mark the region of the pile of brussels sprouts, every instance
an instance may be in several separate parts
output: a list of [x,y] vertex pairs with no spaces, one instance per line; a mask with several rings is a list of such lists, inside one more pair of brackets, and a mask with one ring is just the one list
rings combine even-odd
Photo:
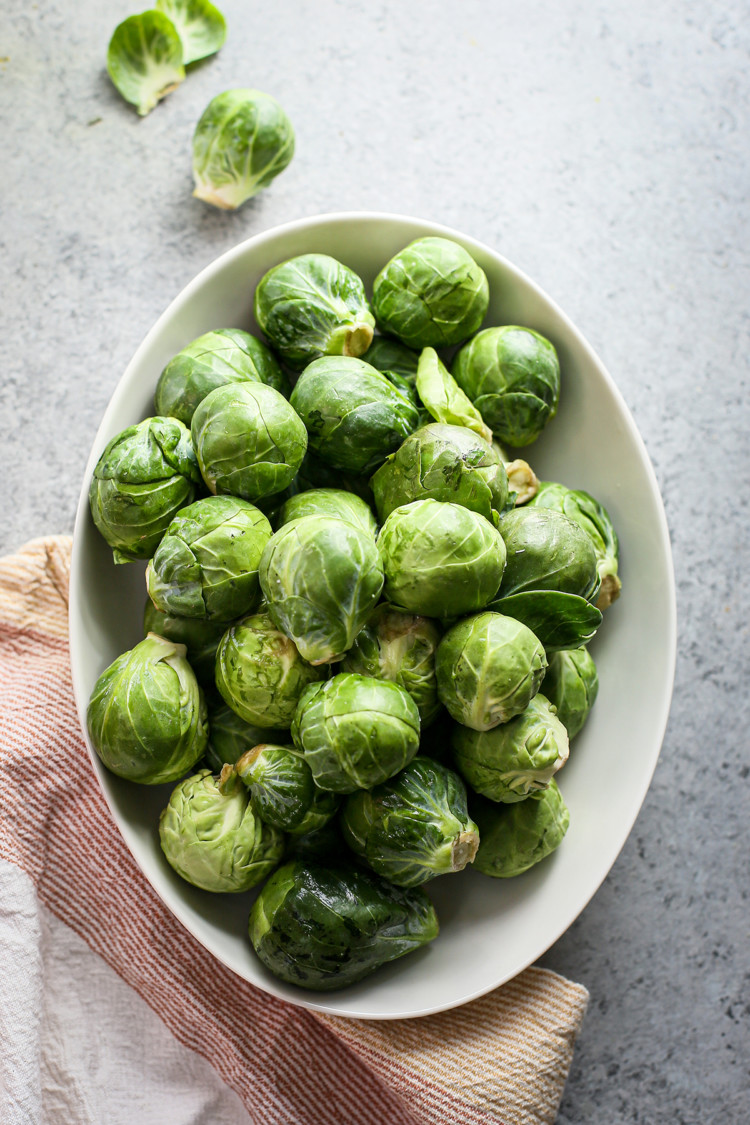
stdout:
[[135,783],[175,785],[158,825],[164,855],[179,876],[209,892],[245,892],[265,881],[250,911],[249,936],[257,956],[277,977],[309,989],[340,989],[436,937],[439,924],[423,883],[467,867],[500,879],[519,875],[549,855],[562,841],[570,819],[556,779],[597,695],[597,671],[587,646],[619,590],[617,537],[605,509],[588,493],[537,480],[527,461],[511,458],[496,441],[526,447],[555,415],[561,381],[552,343],[522,325],[481,327],[488,308],[488,279],[462,246],[435,237],[418,239],[389,260],[375,280],[371,307],[357,274],[329,256],[311,253],[280,263],[263,276],[255,292],[254,315],[268,343],[234,327],[208,332],[169,361],[155,387],[155,416],[127,428],[109,443],[95,468],[89,494],[93,520],[120,562],[147,560],[145,638],[103,672],[92,693],[87,720],[92,743],[108,770]]

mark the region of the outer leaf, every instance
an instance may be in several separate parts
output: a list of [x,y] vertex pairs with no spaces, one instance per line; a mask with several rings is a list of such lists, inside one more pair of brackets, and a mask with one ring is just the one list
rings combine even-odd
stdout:
[[424,405],[432,417],[439,422],[465,427],[477,433],[488,443],[492,443],[492,432],[485,423],[481,414],[458,385],[438,356],[434,348],[424,348],[420,356],[416,384],[419,395]]
[[125,100],[136,106],[139,115],[147,115],[159,101],[178,86],[185,78],[182,42],[174,26],[166,15],[156,10],[149,10],[130,17],[117,26],[109,44],[107,58],[107,69],[113,83]]
[[537,636],[548,653],[566,649],[576,649],[592,639],[602,621],[602,613],[587,600],[577,595],[556,591],[542,591],[523,592],[495,599],[488,608],[522,622]]
[[226,40],[226,24],[223,14],[208,0],[156,0],[155,7],[166,15],[174,25],[182,45],[183,61],[185,65],[208,56],[219,50]]

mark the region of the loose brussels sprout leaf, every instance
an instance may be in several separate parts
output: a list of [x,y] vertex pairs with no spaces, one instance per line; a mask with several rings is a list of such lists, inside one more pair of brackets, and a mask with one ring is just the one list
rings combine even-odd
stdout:
[[287,380],[278,362],[268,347],[249,333],[236,329],[222,329],[206,333],[194,340],[173,357],[161,373],[155,393],[155,406],[158,414],[176,417],[189,427],[198,404],[213,390],[228,383],[262,382],[283,394],[287,391]]
[[339,665],[341,672],[351,672],[397,683],[408,692],[418,708],[423,729],[432,723],[442,709],[438,698],[435,668],[435,654],[441,635],[436,623],[428,618],[403,612],[384,603],[376,608],[367,623],[358,634],[353,645]]
[[420,355],[416,385],[421,400],[429,413],[436,421],[456,426],[463,426],[475,432],[489,444],[492,440],[492,432],[485,423],[481,415],[457,384],[433,348],[425,348]]
[[419,359],[419,353],[388,337],[379,335],[374,337],[372,343],[362,358],[382,373],[396,373],[409,382],[410,385],[415,386]]
[[219,773],[225,764],[235,765],[245,752],[262,743],[284,740],[281,732],[277,729],[263,728],[246,722],[225,703],[209,707],[209,740],[205,756],[208,764],[214,772]]
[[438,920],[431,902],[422,889],[400,889],[366,872],[345,866],[327,867],[314,863],[294,861],[277,870],[261,891],[250,913],[249,936],[256,954],[269,971],[282,980],[307,989],[325,991],[340,990],[373,973],[380,965],[416,950],[438,935]]
[[307,435],[304,424],[286,399],[272,388],[259,383],[242,383],[225,385],[209,393],[196,408],[191,425],[193,442],[201,472],[211,493],[239,496],[251,502],[283,491],[293,480],[302,462],[307,446]]
[[479,827],[480,843],[474,863],[475,869],[490,877],[507,878],[521,874],[545,858],[559,846],[569,827],[569,813],[556,782],[552,780],[547,789],[513,805],[498,805],[480,797],[472,800],[471,811]]
[[419,413],[410,398],[403,394],[383,375],[362,360],[345,356],[327,356],[314,361],[305,368],[291,394],[290,401],[307,428],[310,448],[319,458],[333,467],[350,473],[363,474],[370,472],[383,462],[419,424]]
[[595,663],[587,649],[583,647],[556,653],[552,656],[541,690],[556,709],[558,717],[566,728],[570,741],[580,732],[597,697],[599,683]]
[[281,509],[277,521],[277,526],[280,527],[296,519],[311,515],[328,516],[345,520],[376,539],[378,527],[374,514],[368,504],[358,496],[350,492],[332,488],[322,488],[309,490],[295,495],[286,500]]
[[369,788],[392,777],[416,755],[419,743],[420,722],[418,709],[408,693],[397,684],[351,673],[339,673],[327,682],[313,685],[304,692],[297,707],[291,730],[294,745],[303,752],[318,787],[338,793],[350,793],[359,788]]
[[87,711],[87,729],[94,749],[106,767],[118,776],[146,785],[175,781],[196,764],[205,750],[208,734],[206,707],[202,692],[186,658],[186,648],[157,635],[150,634],[131,650],[118,657],[99,677],[92,692]]
[[225,42],[226,34],[226,24],[222,13],[208,0],[155,0],[155,7],[170,19],[176,30],[182,45],[183,61],[185,65],[206,57],[218,51]]
[[422,427],[410,435],[372,477],[372,487],[379,516],[383,522],[394,509],[415,500],[430,499],[462,505],[496,523],[508,500],[508,482],[503,464],[492,447],[467,427],[433,423]]
[[161,847],[172,868],[189,883],[207,891],[237,893],[247,891],[265,879],[280,862],[284,851],[284,838],[282,833],[266,824],[254,813],[245,790],[232,766],[226,765],[218,778],[205,769],[177,784],[160,818],[159,831]]
[[224,701],[246,722],[268,729],[288,729],[298,702],[305,688],[325,675],[325,670],[314,668],[302,658],[292,641],[277,629],[266,613],[245,618],[229,628],[220,642],[216,659],[216,685]]
[[188,660],[199,682],[204,690],[214,688],[214,672],[216,652],[220,640],[227,627],[226,623],[194,618],[188,618],[162,612],[147,598],[144,614],[143,634],[154,633],[186,647]]
[[550,703],[541,693],[537,693],[522,713],[490,730],[478,732],[462,726],[455,726],[451,740],[455,767],[475,791],[495,801],[509,804],[523,800],[536,790],[546,789],[554,775],[567,761],[569,750],[568,735]]
[[313,781],[311,770],[303,755],[292,747],[269,744],[260,744],[244,754],[236,765],[238,773],[249,792],[253,808],[265,822],[285,831],[308,831],[311,827],[320,828],[338,811],[339,800],[335,795],[318,789]]
[[560,388],[560,367],[555,349],[547,339],[531,329],[515,326],[492,327],[479,333],[460,350],[452,365],[452,375],[499,439],[515,447],[525,446],[534,441],[557,411]]
[[265,549],[260,564],[260,581],[271,618],[296,645],[304,659],[317,666],[338,660],[348,650],[377,602],[383,585],[383,571],[378,550],[371,534],[342,519],[312,515],[291,521],[276,532]]
[[547,653],[567,649],[575,649],[588,642],[593,638],[602,620],[602,613],[586,599],[576,595],[550,590],[524,592],[494,599],[487,608],[522,622],[539,638]]
[[295,140],[293,128],[283,109],[274,98],[257,90],[233,89],[213,97],[198,122],[192,139],[194,196],[221,209],[234,210],[265,187],[288,166],[294,154]]
[[309,448],[296,479],[296,483],[300,492],[319,488],[344,490],[358,496],[369,505],[373,502],[372,491],[367,477],[351,474],[345,474],[331,467],[313,455]]
[[486,313],[489,301],[489,289],[486,276],[467,251],[453,241],[437,237],[426,237],[413,242],[391,259],[376,277],[373,292],[373,302],[378,325],[386,332],[412,348],[434,347],[439,348],[460,343],[478,329]]
[[547,664],[544,648],[533,632],[520,622],[498,613],[486,612],[462,620],[448,630],[437,649],[436,668],[439,697],[456,721],[476,731],[486,731],[509,720],[523,711],[540,688]]
[[500,597],[531,591],[552,590],[576,595],[595,602],[599,584],[596,554],[588,536],[578,525],[557,511],[527,506],[512,511],[503,516],[500,525],[500,532],[506,545],[507,559],[499,592]]
[[455,773],[429,758],[417,757],[390,781],[375,787],[372,791],[359,791],[348,797],[342,810],[341,825],[345,840],[356,854],[365,860],[374,871],[397,886],[416,887],[437,876],[462,870],[473,861],[479,842],[477,828],[468,813],[465,785]]
[[89,492],[90,509],[95,526],[113,550],[115,563],[151,558],[170,522],[179,510],[194,500],[201,477],[189,431],[177,419],[154,417],[127,428],[113,438],[103,452],[94,470]]
[[166,15],[156,10],[148,10],[139,15],[129,17],[117,26],[109,43],[107,57],[107,70],[114,85],[125,100],[134,105],[141,116],[148,114],[162,98],[175,89],[185,78],[182,42],[174,26]]
[[396,508],[385,521],[378,538],[386,578],[384,593],[389,603],[413,613],[443,619],[459,616],[484,608],[498,590],[505,562],[505,547],[501,536],[490,521],[462,506],[425,499]]
[[326,355],[360,356],[372,343],[374,318],[368,304],[363,283],[353,271],[330,256],[319,254],[306,254],[281,263],[266,273],[256,288],[254,303],[255,318],[273,346],[292,368],[299,370],[313,360]]

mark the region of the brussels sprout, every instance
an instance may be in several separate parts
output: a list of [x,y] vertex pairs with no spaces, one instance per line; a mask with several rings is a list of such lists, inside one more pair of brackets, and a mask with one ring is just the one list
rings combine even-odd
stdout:
[[420,721],[418,709],[408,693],[397,684],[351,673],[339,673],[326,682],[312,685],[302,694],[290,729],[295,746],[304,753],[316,783],[320,788],[339,793],[350,793],[359,788],[369,788],[392,777],[416,755],[419,743]]
[[249,921],[249,938],[260,961],[278,978],[306,989],[325,991],[341,989],[366,977],[382,965],[415,950],[434,939],[439,931],[434,907],[423,890],[397,888],[371,874],[346,866],[326,867],[316,863],[292,861],[276,871],[262,889],[253,906]]
[[594,661],[587,649],[583,647],[563,652],[557,652],[552,656],[541,690],[556,709],[558,717],[565,727],[570,741],[580,732],[597,697],[599,685],[597,671]]
[[205,756],[208,764],[214,772],[218,773],[225,764],[235,765],[245,752],[262,743],[280,739],[282,735],[278,729],[260,727],[246,722],[228,706],[224,703],[214,706],[209,705],[209,739]]
[[259,600],[258,567],[263,550],[272,535],[270,523],[256,507],[236,497],[212,496],[198,501],[181,510],[169,526],[146,570],[147,589],[154,604],[163,612],[226,622],[250,612]]
[[189,427],[196,407],[212,390],[229,383],[262,382],[283,394],[287,388],[287,381],[280,366],[268,347],[249,333],[236,329],[221,329],[206,333],[194,340],[172,358],[161,373],[155,393],[155,406],[158,414],[176,417]]
[[368,478],[357,474],[345,474],[331,467],[313,455],[308,449],[295,481],[299,492],[320,488],[327,489],[333,488],[351,493],[358,496],[370,505],[373,499],[372,492]]
[[368,304],[363,283],[351,269],[329,256],[322,254],[305,254],[281,263],[267,272],[260,281],[255,292],[254,311],[257,322],[274,347],[290,366],[298,370],[313,360],[326,355],[358,356],[367,350],[373,339],[374,318]]
[[373,302],[378,325],[386,332],[413,348],[433,347],[438,348],[460,343],[478,329],[488,308],[489,290],[486,276],[467,251],[453,241],[437,237],[426,237],[413,242],[391,259],[376,277],[373,292]]
[[569,750],[568,734],[547,699],[538,692],[532,699],[524,711],[510,720],[487,731],[477,732],[463,726],[455,726],[451,740],[455,767],[475,791],[497,802],[511,803],[522,801],[534,791],[547,788],[553,775],[567,762]]
[[505,547],[501,536],[489,521],[463,506],[426,499],[398,507],[389,514],[378,537],[385,575],[384,595],[394,606],[429,617],[448,618],[473,612],[483,608],[496,593],[502,577],[505,560]]
[[397,683],[409,693],[419,711],[422,729],[432,723],[442,709],[437,694],[437,683],[435,671],[435,654],[441,635],[435,622],[427,618],[397,610],[386,604],[377,607],[367,623],[361,630],[339,666],[342,672],[349,672]]
[[161,612],[148,597],[144,610],[143,630],[144,636],[149,633],[154,633],[178,644],[184,645],[187,651],[187,658],[200,684],[205,690],[214,688],[214,675],[216,651],[220,640],[227,627],[226,623],[194,618],[188,618]]
[[492,446],[466,427],[433,423],[414,431],[372,477],[372,487],[379,516],[382,522],[396,508],[415,500],[428,499],[459,504],[495,522],[506,506],[508,498],[508,482],[504,466]]
[[177,31],[169,18],[158,10],[148,10],[140,14],[129,17],[117,26],[109,43],[107,55],[107,70],[114,85],[125,100],[135,106],[139,115],[146,116],[162,98],[175,89],[185,78],[183,47]]
[[306,366],[291,394],[290,401],[307,428],[311,451],[334,468],[356,474],[368,473],[382,463],[419,424],[419,414],[413,403],[384,376],[362,360],[345,356],[325,356]]
[[551,780],[548,788],[512,805],[500,805],[478,797],[472,802],[471,811],[479,827],[480,843],[474,863],[475,869],[490,877],[507,878],[521,874],[545,858],[559,846],[569,827],[569,813],[556,782]]
[[602,621],[602,612],[584,598],[577,595],[553,590],[532,590],[494,599],[488,604],[488,609],[520,621],[536,635],[548,653],[579,647],[592,639]]
[[621,582],[618,576],[619,544],[618,537],[607,510],[593,497],[585,491],[567,489],[564,485],[553,482],[541,482],[534,498],[530,502],[531,506],[559,511],[580,526],[590,538],[597,556],[597,568],[601,583],[596,603],[600,610],[605,609],[620,596]]
[[457,384],[444,365],[433,348],[424,348],[420,356],[416,384],[418,393],[429,414],[438,422],[465,427],[475,432],[488,443],[492,441],[492,432],[484,422],[481,415]]
[[547,665],[544,648],[535,635],[524,625],[513,619],[490,611],[459,621],[446,633],[437,650],[436,669],[439,698],[456,721],[476,731],[487,731],[521,713],[539,690]]
[[328,516],[340,519],[350,523],[375,538],[379,529],[371,507],[357,495],[343,490],[331,488],[321,488],[298,493],[287,499],[280,510],[277,522],[278,528],[294,520],[308,516]]
[[307,434],[303,423],[287,400],[276,390],[263,384],[247,382],[222,386],[210,392],[196,408],[191,425],[193,442],[203,478],[211,492],[239,496],[251,502],[280,492],[290,484],[301,464],[307,447]]
[[192,141],[194,197],[222,209],[234,210],[265,187],[288,166],[294,154],[295,138],[292,125],[279,103],[269,95],[253,89],[234,89],[223,92],[211,100],[198,121]]
[[213,892],[244,892],[260,883],[280,863],[284,849],[284,835],[276,829],[264,823],[253,811],[247,793],[232,766],[226,764],[217,778],[204,769],[180,782],[173,791],[168,804],[160,815],[159,832],[161,847],[168,862],[181,877],[196,887]]
[[437,876],[462,870],[473,861],[479,842],[476,826],[468,814],[466,790],[462,781],[455,773],[429,758],[417,757],[395,777],[369,791],[358,791],[347,798],[342,811],[341,826],[345,840],[356,854],[363,858],[375,872],[396,885],[404,887],[418,886]]
[[374,337],[370,346],[362,358],[382,373],[387,374],[397,373],[415,387],[419,358],[419,353],[388,337],[379,335]]
[[120,777],[145,784],[158,784],[177,780],[197,763],[206,748],[208,731],[205,701],[195,676],[187,661],[185,647],[151,633],[131,650],[122,654],[99,676],[87,708],[87,729],[94,749],[106,767]]
[[271,618],[295,643],[303,657],[313,665],[327,664],[339,659],[349,648],[377,602],[383,585],[383,572],[378,550],[371,534],[342,519],[312,515],[293,520],[276,531],[265,549],[260,563],[260,581]]
[[499,593],[501,598],[528,591],[552,590],[577,595],[594,602],[599,586],[596,554],[589,538],[578,525],[557,511],[526,506],[507,513],[500,522],[500,532],[506,545],[507,557]]
[[246,722],[268,729],[288,729],[298,702],[305,688],[325,675],[325,670],[313,667],[302,658],[292,641],[277,629],[268,614],[258,614],[244,619],[227,629],[218,647],[216,661],[216,685],[224,701]]
[[460,350],[452,365],[452,373],[456,381],[481,413],[482,417],[500,440],[516,447],[528,445],[535,440],[557,411],[560,388],[560,369],[556,350],[547,339],[531,329],[515,326],[491,327],[479,333]]
[[94,470],[89,492],[90,509],[95,525],[113,551],[115,563],[151,558],[172,519],[180,509],[194,500],[201,477],[189,432],[181,422],[173,418],[153,417],[127,428],[113,438],[106,447]]
[[219,50],[226,40],[226,24],[222,13],[208,0],[155,0],[155,8],[165,14],[171,21],[178,34],[182,46],[183,62],[186,65],[209,56]]
[[292,747],[269,744],[260,744],[243,754],[237,764],[237,772],[248,789],[253,807],[266,823],[288,832],[304,833],[324,826],[337,812],[340,800],[335,794],[321,790],[314,783],[310,767],[302,754]]

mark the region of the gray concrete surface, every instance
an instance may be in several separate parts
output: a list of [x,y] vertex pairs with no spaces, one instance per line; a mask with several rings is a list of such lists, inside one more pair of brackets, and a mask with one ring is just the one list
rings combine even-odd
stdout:
[[[446,222],[494,246],[539,282],[578,324],[613,373],[647,443],[662,490],[673,538],[681,630],[672,718],[655,778],[628,843],[598,895],[542,963],[587,984],[593,997],[559,1116],[560,1123],[739,1123],[750,1120],[748,870],[748,453],[748,62],[750,7],[738,1],[527,2],[282,0],[265,5],[223,0],[231,34],[222,54],[193,70],[185,84],[144,121],[119,99],[103,67],[113,25],[137,8],[84,0],[4,0],[0,36],[2,361],[0,367],[3,499],[0,503],[0,549],[9,552],[34,535],[71,530],[80,479],[99,418],[128,360],[155,318],[199,268],[241,239],[292,218],[336,210],[387,210]],[[298,155],[272,187],[236,214],[220,213],[191,198],[190,139],[196,119],[215,92],[244,84],[278,96],[297,128]]]

